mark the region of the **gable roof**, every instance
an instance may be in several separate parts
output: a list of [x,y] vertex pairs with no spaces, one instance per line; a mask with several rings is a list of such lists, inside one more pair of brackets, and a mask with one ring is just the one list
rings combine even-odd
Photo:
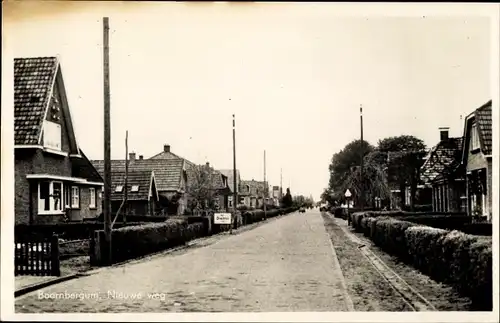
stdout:
[[[220,173],[227,177],[228,181],[228,186],[231,192],[234,193],[234,173],[233,169],[223,169],[219,170]],[[240,182],[241,182],[240,178],[240,174],[239,170],[236,170],[236,176],[237,176],[236,180],[237,184],[236,182],[237,193],[241,192],[240,191]]]
[[[186,162],[186,166],[193,166],[196,164],[184,158],[173,153],[169,150],[170,151],[163,151],[149,158],[151,160],[173,160],[180,159],[185,161]],[[170,146],[168,146],[169,148],[167,149],[170,149]]]
[[[127,177],[127,184],[128,188],[127,197],[128,200],[149,200],[151,191],[152,189],[156,189],[154,184],[155,180],[154,173],[153,171],[145,170],[133,170],[128,172]],[[112,171],[111,174],[112,185],[111,196],[111,200],[123,200],[124,196],[124,187],[121,192],[116,192],[116,187],[120,185],[123,186],[125,185],[125,171],[120,170],[118,171]],[[139,190],[135,192],[131,190],[132,186],[138,186]]]
[[470,131],[472,122],[476,122],[479,139],[482,151],[484,155],[491,156],[492,152],[492,99],[467,116],[466,119],[464,129],[464,142],[462,152],[462,162],[465,163],[466,161],[469,144],[470,136]]
[[14,58],[14,139],[16,145],[34,145],[38,144],[43,120],[45,116],[47,108],[49,104],[53,86],[55,82],[58,65],[57,57],[39,57],[35,58]]
[[[153,171],[155,175],[156,185],[158,191],[182,191],[181,183],[185,168],[185,161],[181,159],[175,159],[169,160],[163,159],[153,160],[149,159],[139,160],[129,161],[129,172],[136,171]],[[111,160],[111,166],[112,172],[125,171],[125,160]],[[92,163],[102,176],[104,172],[104,160],[95,160]]]
[[475,111],[475,118],[480,130],[480,137],[482,141],[482,145],[483,145],[482,149],[485,155],[491,155],[492,151],[492,101],[490,101]]
[[455,138],[450,138],[441,141],[434,147],[431,150],[428,157],[421,168],[421,178],[425,184],[431,184],[433,181],[446,176],[453,174],[459,166],[461,161],[461,156],[463,141],[463,137],[457,137]]

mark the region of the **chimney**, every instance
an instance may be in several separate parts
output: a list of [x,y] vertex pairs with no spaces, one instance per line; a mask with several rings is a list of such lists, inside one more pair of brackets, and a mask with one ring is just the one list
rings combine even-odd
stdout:
[[143,160],[143,155],[139,155],[139,160]]
[[170,145],[166,145],[165,143],[164,148],[164,152],[170,152]]
[[210,166],[209,162],[206,162],[206,166],[209,167],[210,167]]
[[135,161],[136,153],[135,152],[131,152],[130,154],[129,152],[129,160],[133,161],[134,159]]
[[446,140],[448,140],[449,136],[449,127],[441,127],[439,128],[440,134],[440,139],[441,141]]

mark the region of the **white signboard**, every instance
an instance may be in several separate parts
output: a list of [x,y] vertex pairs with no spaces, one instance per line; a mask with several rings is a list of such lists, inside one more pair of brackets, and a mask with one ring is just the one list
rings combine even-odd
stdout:
[[215,213],[214,216],[214,224],[231,224],[231,213]]
[[349,189],[347,189],[345,193],[345,197],[348,198],[352,196],[352,195]]

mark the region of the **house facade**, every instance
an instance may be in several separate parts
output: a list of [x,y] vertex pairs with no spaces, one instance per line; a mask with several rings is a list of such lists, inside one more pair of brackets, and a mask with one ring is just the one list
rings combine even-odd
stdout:
[[[234,182],[234,170],[232,169],[220,169],[219,172],[224,175],[227,179],[228,186],[230,194],[229,193],[228,200],[228,208],[233,208]],[[244,204],[246,205],[244,196],[241,196],[241,179],[239,170],[236,170],[236,191],[238,198],[238,203],[236,204]]]
[[86,218],[97,218],[102,211],[100,194],[103,184],[103,180],[79,147],[73,128],[73,124],[67,99],[60,64],[56,57],[38,57],[34,58],[18,58],[14,60],[14,121],[15,187],[15,224],[57,223],[67,221],[80,221]]
[[425,187],[431,190],[432,211],[436,212],[466,212],[465,172],[461,164],[461,160],[463,145],[463,137],[449,137],[449,128],[440,128],[440,141],[436,146],[432,148],[426,160],[421,169],[421,177]]
[[[197,191],[201,192],[201,196],[205,196],[209,195],[213,197],[213,201],[206,200],[202,203],[206,204],[199,207],[212,208],[221,211],[227,211],[229,208],[229,199],[231,196],[231,191],[228,186],[228,178],[218,170],[214,169],[208,162],[204,165],[199,165],[189,166],[187,170],[187,185],[188,193]],[[196,200],[191,200],[191,196],[188,196],[188,206],[195,207],[196,202],[201,202]],[[208,188],[211,192],[206,191]]]
[[492,216],[492,102],[491,100],[466,117],[464,128],[464,141],[462,153],[462,163],[466,172],[466,190],[467,214],[474,216],[478,216],[483,217],[490,221]]
[[[112,171],[111,176],[112,187],[111,188],[111,206],[112,214],[115,215],[120,209],[120,214],[135,215],[142,215],[155,216],[161,210],[154,172],[147,170],[133,170],[128,172],[122,171]],[[126,192],[126,203],[124,203],[125,197]]]

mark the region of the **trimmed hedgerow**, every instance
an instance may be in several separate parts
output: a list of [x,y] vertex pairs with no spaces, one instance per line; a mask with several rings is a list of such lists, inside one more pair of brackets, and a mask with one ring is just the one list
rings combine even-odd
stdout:
[[155,252],[163,250],[180,245],[202,233],[202,224],[196,223],[188,225],[186,221],[176,220],[167,220],[166,222],[160,223],[154,223],[138,226],[130,226],[113,230],[112,235],[113,260],[116,262],[139,257]]
[[[386,212],[374,214],[370,212],[364,212],[353,215],[352,226],[358,231],[370,238],[380,248],[392,254],[397,255],[400,260],[407,262],[434,279],[452,285],[463,294],[470,297],[476,310],[492,310],[492,262],[491,237],[475,236],[455,230],[451,232],[447,230],[428,226],[404,220],[415,219],[411,217],[398,217],[382,216]],[[457,218],[453,221],[460,223],[461,219]]]

